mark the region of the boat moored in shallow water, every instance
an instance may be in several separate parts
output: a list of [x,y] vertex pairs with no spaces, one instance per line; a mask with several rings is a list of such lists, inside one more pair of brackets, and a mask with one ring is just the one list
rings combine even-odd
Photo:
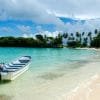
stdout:
[[30,64],[31,58],[31,56],[23,56],[19,58],[19,59],[8,64],[1,64],[0,67],[0,79],[3,80],[13,80],[19,76],[27,70],[28,70]]

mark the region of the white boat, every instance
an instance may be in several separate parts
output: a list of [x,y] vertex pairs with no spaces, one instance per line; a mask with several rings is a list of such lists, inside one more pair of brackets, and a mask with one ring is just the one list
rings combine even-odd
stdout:
[[24,56],[22,57],[17,60],[12,62],[13,63],[6,64],[2,64],[2,66],[0,68],[0,79],[3,80],[13,80],[23,73],[27,70],[28,70],[31,59],[31,57],[29,56]]

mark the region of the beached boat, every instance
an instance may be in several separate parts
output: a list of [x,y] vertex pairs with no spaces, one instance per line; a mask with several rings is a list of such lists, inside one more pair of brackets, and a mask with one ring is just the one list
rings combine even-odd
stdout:
[[2,64],[0,67],[0,79],[3,80],[13,80],[23,73],[27,70],[28,70],[31,59],[31,57],[29,56],[22,56],[24,57],[20,57],[19,59],[12,62],[8,64]]

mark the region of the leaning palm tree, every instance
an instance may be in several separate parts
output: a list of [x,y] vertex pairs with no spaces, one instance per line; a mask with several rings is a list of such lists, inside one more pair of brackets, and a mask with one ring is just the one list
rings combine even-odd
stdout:
[[73,33],[71,33],[72,38],[73,37]]
[[85,32],[82,32],[82,36],[86,35],[85,34]]
[[86,38],[88,37],[84,38],[84,41],[82,45],[84,46],[82,47],[86,47],[88,42],[88,38]]
[[80,41],[82,45],[84,42],[84,38],[85,32],[82,32],[81,36],[80,37]]
[[92,32],[90,32],[89,31],[88,36],[92,42]]
[[90,46],[92,41],[92,32],[89,32],[88,35],[89,40],[88,41],[88,46]]
[[81,36],[79,32],[76,32],[76,39],[77,37],[76,41],[80,42],[81,40]]
[[72,32],[68,38],[69,43],[70,42],[75,41],[75,38],[73,33]]
[[94,32],[97,36],[98,33],[98,30],[96,28]]
[[63,46],[67,46],[68,38],[68,33],[64,33],[62,36],[62,42]]
[[64,33],[63,36],[64,38],[68,38],[68,33]]

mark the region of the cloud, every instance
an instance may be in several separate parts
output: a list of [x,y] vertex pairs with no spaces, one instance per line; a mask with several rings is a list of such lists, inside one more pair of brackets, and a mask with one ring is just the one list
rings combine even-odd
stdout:
[[74,23],[75,24],[70,23],[66,23],[65,27],[66,25],[66,31],[70,33],[74,33],[78,31],[79,32],[87,32],[87,33],[91,31],[92,32],[94,32],[95,28],[96,29],[100,30],[100,19],[94,19],[96,20],[91,19],[89,20],[85,20],[84,23],[80,20]]
[[100,17],[100,11],[99,13],[100,5],[99,7],[100,1],[100,0],[91,0],[93,1],[89,0],[0,0],[0,14],[1,12],[0,17],[1,17],[0,19],[7,19],[5,18],[13,19],[11,18],[15,19],[19,19],[23,20],[24,18],[24,20],[29,19],[36,21],[39,23],[48,23],[52,22],[50,23],[56,22],[55,19],[58,21],[60,20],[56,19],[55,15],[58,16],[60,16],[73,17],[82,19],[87,18],[96,18]]
[[24,18],[24,20],[29,19],[36,21],[39,23],[48,23],[52,22],[50,23],[56,22],[55,19],[59,21],[60,20],[56,19],[55,15],[57,16],[61,16],[72,17],[84,19],[85,18],[96,18],[100,17],[100,13],[99,10],[100,8],[99,3],[100,5],[100,0],[91,0],[93,1],[89,0],[0,0],[0,13],[1,13],[0,15],[1,19],[7,19],[5,18],[13,19],[11,18],[15,19],[19,19],[23,20]]
[[20,32],[20,33],[25,34],[31,34],[32,32],[31,27],[29,26],[19,25],[21,26],[17,26],[17,27]]
[[5,19],[9,19],[22,20],[30,20],[34,21],[38,23],[50,24],[54,24],[63,23],[57,18],[56,17],[56,16],[52,14],[47,14],[49,13],[45,10],[47,9],[45,5],[42,3],[41,3],[37,0],[5,0],[7,1],[3,0],[0,0],[0,10],[1,14],[0,14],[1,16],[0,17],[7,16],[3,18]]
[[44,36],[45,35],[49,37],[56,37],[59,33],[63,33],[60,31],[56,31],[52,32],[46,31],[42,31],[44,32],[35,33],[33,37],[36,37],[34,36],[40,34]]
[[36,27],[37,32],[42,32],[43,30],[42,26],[39,25],[37,26]]
[[[0,36],[18,36],[19,35],[14,28],[12,28],[8,26],[3,26],[1,27],[0,25]],[[16,33],[17,33],[17,34],[16,35]]]
[[12,28],[8,27],[0,27],[0,32],[3,33],[12,33],[13,32]]
[[[89,19],[94,18],[98,18],[100,17],[100,13],[99,9],[100,9],[99,3],[100,5],[100,0],[65,0],[0,0],[0,20],[24,20],[22,21],[30,20],[40,25],[37,26],[36,28],[37,32],[44,31],[42,28],[42,26],[40,24],[51,24],[55,25],[55,31],[67,31],[71,32],[82,31],[89,31],[92,29],[99,28],[100,23],[100,19],[92,20],[87,20]],[[75,19],[73,18],[83,19],[87,19],[83,24],[80,20],[73,24],[69,23],[66,23],[66,24],[58,18],[59,16],[62,17],[69,17]],[[25,35],[26,34],[31,34],[31,37],[33,33],[32,31],[32,27],[30,26],[20,25],[16,27],[19,31]],[[48,31],[48,30],[43,33],[50,34]]]
[[40,2],[39,0],[5,0],[7,1],[3,0],[0,0],[0,19],[3,20],[30,20],[39,24],[52,24],[56,26],[57,30],[64,30],[64,23],[58,18],[53,14],[48,13],[47,11],[47,7],[44,2]]
[[43,2],[46,6],[48,8],[47,11],[51,14],[55,14],[57,16],[71,17],[83,19],[84,19],[99,18],[100,16],[100,12],[99,10],[100,8],[99,3],[100,5],[100,0],[38,0],[42,3]]

